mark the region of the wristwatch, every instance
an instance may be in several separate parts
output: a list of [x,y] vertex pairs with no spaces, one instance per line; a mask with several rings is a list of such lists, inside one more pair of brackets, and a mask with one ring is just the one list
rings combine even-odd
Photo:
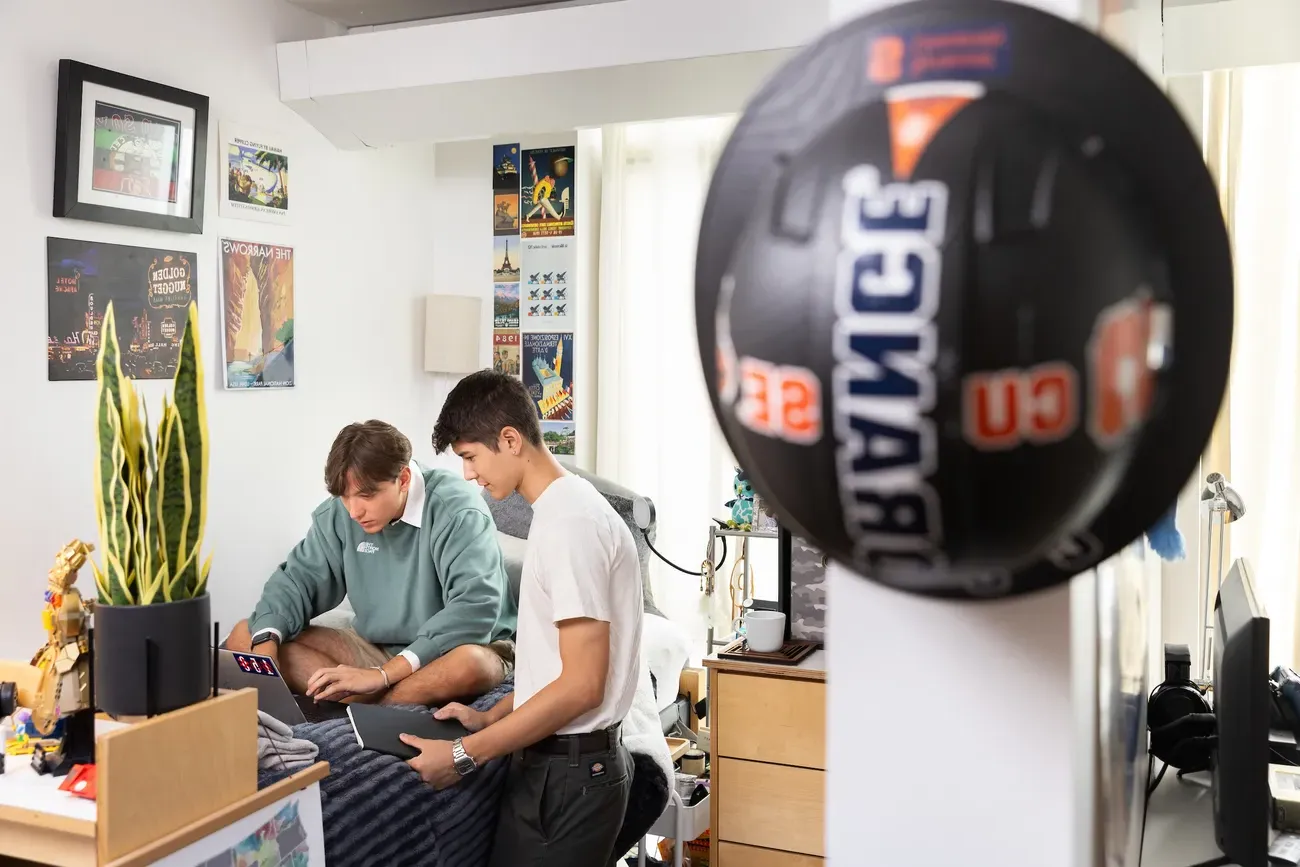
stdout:
[[251,646],[254,648],[261,644],[269,641],[273,641],[278,645],[280,640],[278,635],[273,631],[269,629],[264,629],[255,634],[251,638]]
[[452,748],[453,763],[456,771],[463,777],[465,777],[477,770],[478,766],[474,759],[465,751],[461,738],[458,738],[453,741]]

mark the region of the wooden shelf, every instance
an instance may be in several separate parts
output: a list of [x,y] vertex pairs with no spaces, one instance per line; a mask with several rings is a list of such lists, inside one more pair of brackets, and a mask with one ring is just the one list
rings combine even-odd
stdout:
[[257,788],[257,691],[244,688],[165,715],[130,724],[96,720],[97,801],[88,801],[57,790],[62,779],[35,774],[23,756],[8,757],[9,772],[0,776],[0,854],[62,867],[147,865],[328,775],[328,763],[319,763],[261,792]]

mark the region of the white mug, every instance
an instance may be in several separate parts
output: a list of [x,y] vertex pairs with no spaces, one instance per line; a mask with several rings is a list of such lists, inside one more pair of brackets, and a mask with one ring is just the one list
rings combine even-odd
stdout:
[[766,610],[750,610],[745,616],[744,621],[747,641],[749,649],[758,652],[768,653],[780,650],[784,644],[786,615],[782,612]]

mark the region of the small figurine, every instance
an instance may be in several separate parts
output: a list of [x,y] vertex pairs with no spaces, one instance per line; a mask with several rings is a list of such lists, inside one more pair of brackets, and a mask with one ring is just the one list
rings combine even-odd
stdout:
[[[94,546],[74,539],[60,551],[49,573],[43,615],[48,640],[31,661],[41,671],[30,723],[41,740],[58,738],[53,749],[43,742],[35,745],[32,755],[32,766],[40,773],[65,774],[73,764],[93,762],[93,698],[91,694],[91,656],[87,620],[93,603],[83,599],[75,584],[77,573]],[[55,734],[61,723],[66,723],[61,734]]]
[[727,522],[728,528],[746,531],[752,530],[754,518],[754,492],[751,482],[743,469],[737,467],[733,485],[737,498],[729,501],[725,504],[731,511],[731,517]]

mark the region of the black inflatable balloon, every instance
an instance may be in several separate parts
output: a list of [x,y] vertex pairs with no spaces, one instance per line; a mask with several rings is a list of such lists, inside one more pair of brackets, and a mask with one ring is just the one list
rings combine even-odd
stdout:
[[1135,539],[1171,505],[1209,436],[1226,381],[1231,340],[1232,268],[1217,197],[1192,136],[1158,88],[1123,55],[1089,32],[1034,9],[993,0],[911,3],[854,21],[801,54],[760,94],[741,120],[720,162],[706,206],[697,263],[697,328],[715,410],[735,454],[785,523],[863,575],[903,589],[940,596],[994,597],[1057,584]]

